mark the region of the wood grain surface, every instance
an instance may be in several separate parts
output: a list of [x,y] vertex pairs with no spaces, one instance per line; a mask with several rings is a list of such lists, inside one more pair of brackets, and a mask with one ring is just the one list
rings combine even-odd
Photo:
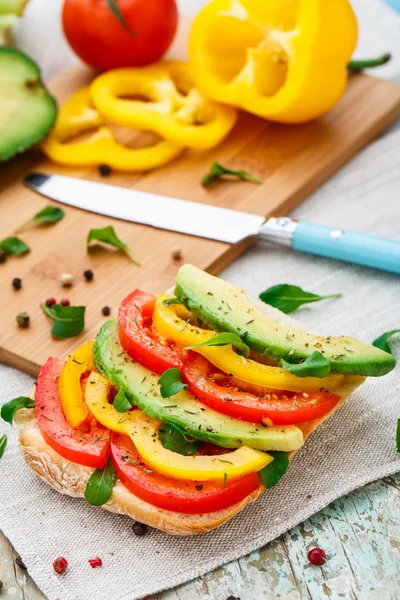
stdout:
[[[398,600],[400,596],[400,510],[400,473],[366,486],[332,503],[320,512],[261,549],[177,588],[149,597],[145,600],[226,600],[231,596],[246,600]],[[27,572],[15,565],[15,552],[5,537],[0,534],[0,579],[3,583],[2,600],[45,600],[44,595],[37,588]],[[316,545],[326,550],[329,558],[323,567],[316,567],[309,564],[306,556],[309,549]]]
[[[101,307],[111,306],[113,317],[124,296],[137,287],[158,293],[170,286],[181,263],[189,262],[215,273],[219,272],[244,250],[248,243],[234,246],[119,221],[67,207],[65,219],[54,226],[31,229],[20,235],[32,249],[27,256],[9,259],[0,269],[0,303],[1,309],[0,360],[35,376],[49,355],[66,356],[79,344],[95,336],[102,322]],[[400,113],[400,88],[392,83],[362,75],[350,76],[347,92],[336,107],[325,117],[303,126],[286,126],[270,123],[248,114],[241,114],[236,127],[221,145],[209,151],[187,151],[174,163],[150,173],[137,175],[113,174],[105,181],[111,184],[240,210],[262,215],[286,214],[395,119]],[[23,177],[33,170],[51,173],[60,173],[103,182],[96,169],[69,169],[53,165],[36,149],[0,167],[0,239],[9,235],[49,202],[23,186]],[[86,329],[79,337],[68,340],[52,340],[50,333],[51,324],[39,307],[47,297],[68,298],[73,305],[86,305]],[[86,237],[90,228],[103,227],[113,223],[118,234],[140,258],[143,266],[138,269],[123,253],[103,249],[90,255],[86,249]],[[199,183],[214,159],[233,169],[246,169],[264,181],[262,186],[242,181],[225,183],[210,191],[203,188]],[[87,67],[77,66],[56,77],[49,86],[60,103],[93,78],[93,74]],[[170,57],[184,58],[190,19],[183,18]],[[133,145],[147,141],[147,134],[118,129],[115,133],[121,142]],[[25,330],[18,329],[15,317],[20,311],[27,311],[31,318],[31,327]],[[65,289],[60,286],[60,275],[64,272],[73,274],[73,288]],[[95,272],[94,282],[85,283],[82,272],[88,267]],[[22,279],[22,289],[16,293],[10,285],[14,276]],[[177,247],[182,250],[182,261],[172,259],[172,250]]]

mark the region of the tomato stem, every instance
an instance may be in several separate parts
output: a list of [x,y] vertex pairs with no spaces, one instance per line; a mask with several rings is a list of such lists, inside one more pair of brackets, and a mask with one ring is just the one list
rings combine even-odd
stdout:
[[368,59],[359,59],[351,60],[348,64],[348,70],[354,72],[358,72],[364,69],[377,67],[385,64],[390,61],[391,57],[391,53],[386,53],[379,57]]

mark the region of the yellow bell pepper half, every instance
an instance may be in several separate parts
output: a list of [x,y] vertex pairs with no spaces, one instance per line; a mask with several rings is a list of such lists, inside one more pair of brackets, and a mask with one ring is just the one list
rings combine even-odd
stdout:
[[93,346],[93,342],[88,342],[73,353],[66,361],[60,375],[58,382],[59,395],[64,414],[72,427],[77,427],[83,423],[88,415],[88,410],[82,394],[81,383],[81,376],[88,371],[95,371],[96,367],[94,361]]
[[273,457],[263,452],[244,446],[225,454],[213,456],[182,456],[163,447],[158,436],[158,431],[162,423],[146,415],[139,409],[122,414],[117,412],[108,401],[109,382],[100,373],[92,373],[88,379],[85,390],[85,396],[88,407],[96,419],[102,424],[111,430],[126,434],[130,436],[145,463],[159,473],[173,478],[197,481],[218,480],[237,478],[260,470],[272,461]]
[[245,109],[249,112],[274,121],[285,123],[296,123],[305,122],[320,116],[332,108],[344,92],[347,80],[347,65],[357,43],[357,22],[349,1],[345,0],[212,0],[199,14],[193,24],[189,45],[189,58],[195,85],[202,94],[214,100]]
[[[343,381],[343,375],[335,375],[331,374],[324,378],[307,377],[301,378],[287,372],[283,368],[262,364],[239,355],[233,349],[232,344],[220,347],[214,346],[202,346],[193,350],[204,356],[216,367],[242,381],[266,388],[299,392],[318,392],[322,386],[332,391],[336,391]],[[192,316],[181,304],[171,304],[167,307],[162,303],[171,296],[163,294],[156,299],[153,321],[156,328],[163,337],[184,347],[197,345],[209,340],[216,336],[216,332],[203,329],[188,322]]]
[[94,104],[101,114],[114,123],[124,126],[153,131],[175,144],[196,148],[211,148],[221,142],[233,127],[236,121],[237,113],[235,109],[204,98],[193,85],[188,64],[176,61],[167,61],[141,68],[127,68],[110,71],[97,77],[91,85],[91,96]]
[[[80,167],[87,166],[98,166],[104,163],[116,171],[129,172],[137,172],[150,170],[167,164],[181,154],[184,148],[162,139],[152,146],[133,148],[126,147],[116,141],[110,128],[104,125],[104,121],[101,115],[93,108],[90,98],[89,86],[77,91],[62,107],[55,127],[48,137],[42,142],[41,146],[46,155],[55,162],[60,164]],[[72,138],[80,134],[87,134],[87,138],[74,142]]]

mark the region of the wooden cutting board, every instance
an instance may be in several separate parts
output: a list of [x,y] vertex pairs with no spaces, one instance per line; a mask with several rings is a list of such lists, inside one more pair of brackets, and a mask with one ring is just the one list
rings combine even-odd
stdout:
[[[181,263],[189,262],[215,273],[219,272],[244,250],[245,244],[234,246],[128,223],[65,207],[66,217],[56,225],[28,230],[19,236],[31,247],[31,252],[23,257],[10,259],[0,267],[0,360],[35,376],[49,355],[66,356],[79,345],[95,336],[104,319],[100,309],[107,304],[116,318],[118,303],[137,286],[155,294],[170,286]],[[199,202],[212,204],[268,216],[286,214],[400,115],[400,88],[389,82],[362,75],[351,76],[345,96],[328,115],[312,123],[300,126],[286,126],[269,123],[248,114],[242,114],[234,130],[220,146],[210,151],[188,151],[174,163],[150,173],[138,175],[113,174],[105,180],[93,169],[70,169],[54,166],[36,149],[0,167],[0,239],[9,235],[49,202],[23,186],[23,177],[32,170],[68,175]],[[86,329],[79,337],[68,340],[52,340],[50,333],[51,324],[41,311],[39,304],[49,297],[69,298],[73,305],[86,305]],[[137,267],[121,252],[104,249],[88,255],[86,249],[86,237],[90,228],[103,227],[113,223],[117,233],[142,260],[142,268]],[[263,186],[240,181],[224,183],[211,190],[204,190],[199,183],[213,161],[218,161],[230,168],[246,169],[264,181]],[[87,68],[79,66],[69,70],[51,82],[49,87],[60,103],[94,76]],[[133,144],[143,140],[143,134],[118,130],[118,140]],[[24,331],[16,326],[16,314],[26,310],[31,318],[31,326]],[[186,32],[182,30],[171,53],[173,57],[182,57]],[[73,288],[61,288],[60,275],[65,272],[73,274]],[[89,268],[94,271],[94,279],[90,284],[83,279],[83,271]],[[14,292],[11,282],[14,277],[22,278],[22,289]],[[182,260],[174,260],[171,253],[176,246],[182,250]]]

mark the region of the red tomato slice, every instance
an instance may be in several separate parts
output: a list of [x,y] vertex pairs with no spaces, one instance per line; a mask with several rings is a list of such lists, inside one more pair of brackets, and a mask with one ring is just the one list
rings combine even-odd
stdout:
[[[275,425],[281,425],[298,424],[317,419],[327,414],[336,404],[341,396],[326,392],[304,394],[278,390],[270,390],[252,387],[251,385],[236,381],[227,375],[219,374],[218,382],[209,377],[217,371],[208,361],[198,354],[190,353],[190,357],[182,372],[182,379],[189,385],[189,389],[200,401],[218,411],[227,415],[255,423],[266,417],[271,419]],[[247,392],[242,388],[247,387]]]
[[58,378],[61,372],[64,362],[58,359],[49,358],[40,372],[37,382],[35,396],[35,406],[39,427],[46,443],[54,449],[61,456],[75,463],[95,468],[103,468],[110,454],[110,431],[99,423],[91,416],[85,421],[85,425],[76,429],[72,428],[66,419],[62,409],[58,391]]
[[152,325],[152,318],[156,297],[140,290],[136,290],[123,300],[119,308],[119,333],[121,345],[130,357],[155,373],[161,374],[170,368],[182,369],[183,363],[187,356],[187,352],[161,339]]
[[139,455],[131,439],[127,436],[113,432],[111,440],[111,455],[117,475],[125,487],[138,497],[147,502],[162,509],[189,514],[200,514],[218,511],[238,503],[249,495],[259,487],[260,482],[257,472],[231,482],[227,481],[225,488],[221,482],[198,482],[178,480],[164,476],[148,468]]

